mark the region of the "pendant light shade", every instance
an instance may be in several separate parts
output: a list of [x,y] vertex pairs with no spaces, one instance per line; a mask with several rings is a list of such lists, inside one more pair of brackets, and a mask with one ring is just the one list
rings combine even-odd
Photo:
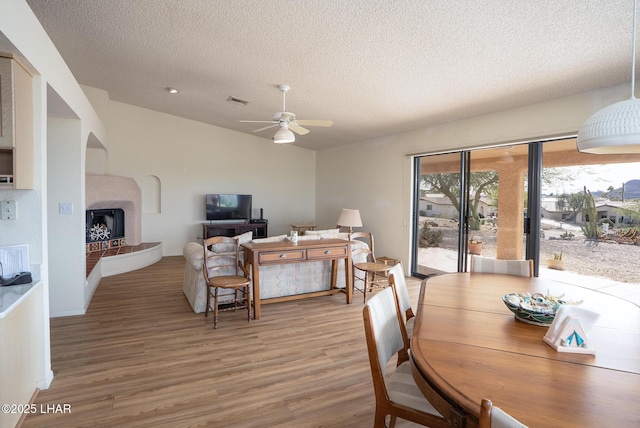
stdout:
[[631,98],[625,101],[616,103],[598,111],[586,121],[579,131],[577,141],[577,149],[581,152],[600,154],[615,154],[640,153],[640,100],[635,98],[635,61],[636,39],[636,16],[637,0],[634,0],[633,23]]
[[631,99],[613,104],[597,112],[587,120],[578,133],[577,146],[580,152],[600,154],[640,153],[640,99],[632,98]]
[[285,125],[279,128],[274,135],[273,139],[275,144],[276,143],[280,144],[285,143],[291,143],[295,141],[295,136],[293,132]]

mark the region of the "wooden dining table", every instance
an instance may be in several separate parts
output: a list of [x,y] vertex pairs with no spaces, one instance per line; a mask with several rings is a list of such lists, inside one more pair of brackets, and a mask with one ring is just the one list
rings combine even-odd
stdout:
[[[459,426],[477,427],[481,399],[488,398],[497,406],[530,427],[640,427],[640,307],[629,301],[590,289],[546,279],[482,273],[452,273],[428,278],[422,283],[411,344],[413,375],[420,389],[443,415],[456,420]],[[542,340],[548,328],[518,321],[501,298],[511,292],[523,292],[564,295],[564,299],[583,302],[578,306],[601,315],[586,336],[595,350],[595,355],[558,352]]]

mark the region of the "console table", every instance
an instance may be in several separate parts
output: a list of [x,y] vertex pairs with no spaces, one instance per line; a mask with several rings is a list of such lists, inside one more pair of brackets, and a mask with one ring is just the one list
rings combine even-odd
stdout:
[[203,235],[204,239],[215,236],[227,236],[232,237],[249,231],[253,231],[253,238],[267,238],[268,223],[252,223],[243,221],[241,222],[232,222],[210,223],[203,223]]
[[[254,319],[260,319],[260,303],[272,303],[310,297],[333,294],[344,291],[346,295],[346,302],[351,304],[353,292],[351,253],[350,241],[338,239],[319,239],[317,240],[306,240],[295,243],[289,242],[252,243],[242,244],[245,264],[251,265],[253,281],[254,311]],[[299,263],[323,260],[332,260],[331,283],[328,290],[296,295],[286,296],[264,300],[260,300],[260,283],[259,266],[279,264]],[[346,289],[342,290],[336,287],[338,267],[338,262],[341,258],[345,260],[345,279]]]

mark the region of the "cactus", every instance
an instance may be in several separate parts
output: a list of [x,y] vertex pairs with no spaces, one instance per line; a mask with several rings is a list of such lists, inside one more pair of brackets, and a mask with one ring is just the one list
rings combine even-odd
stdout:
[[586,238],[594,240],[598,238],[598,233],[596,217],[597,216],[594,198],[590,192],[585,185],[584,190],[585,195],[584,202],[583,213],[583,217],[588,216],[588,221],[585,225],[581,226],[582,231]]

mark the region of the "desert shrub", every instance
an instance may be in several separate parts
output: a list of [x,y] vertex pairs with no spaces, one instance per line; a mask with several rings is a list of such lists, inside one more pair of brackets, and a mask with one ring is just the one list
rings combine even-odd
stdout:
[[560,238],[567,240],[572,240],[575,235],[572,233],[568,231],[564,231],[560,236]]
[[432,247],[439,247],[440,243],[442,242],[443,238],[442,232],[438,230],[432,230],[428,222],[424,222],[422,227],[420,230],[419,242],[419,246],[423,248]]

